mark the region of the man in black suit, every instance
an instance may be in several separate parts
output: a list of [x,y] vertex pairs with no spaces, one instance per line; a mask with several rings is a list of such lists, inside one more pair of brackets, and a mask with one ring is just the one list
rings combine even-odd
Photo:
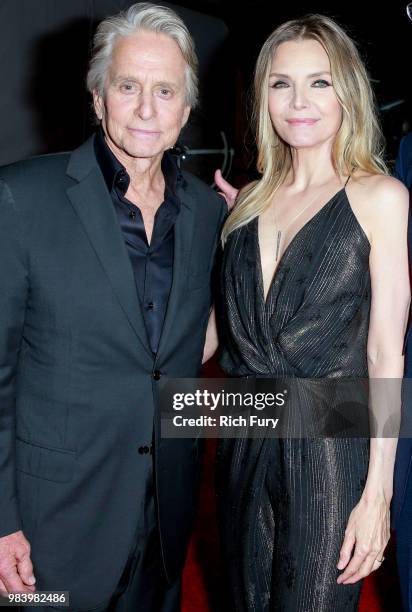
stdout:
[[170,9],[149,4],[135,4],[127,11],[99,24],[87,81],[100,125],[95,135],[71,154],[50,155],[17,163],[0,170],[0,587],[1,593],[69,590],[71,610],[142,612],[179,610],[179,577],[184,562],[194,511],[199,462],[197,443],[192,440],[161,439],[156,394],[161,377],[196,377],[200,367],[211,301],[211,271],[226,207],[222,200],[196,177],[180,171],[168,151],[174,144],[197,98],[196,58],[191,38],[181,19]]

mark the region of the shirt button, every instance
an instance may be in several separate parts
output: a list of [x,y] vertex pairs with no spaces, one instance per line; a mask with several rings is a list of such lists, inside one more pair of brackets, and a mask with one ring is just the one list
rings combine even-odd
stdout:
[[134,221],[136,216],[136,212],[134,211],[130,211],[128,216],[129,216],[130,219]]
[[142,445],[138,450],[139,454],[144,454],[144,448]]
[[158,381],[161,378],[162,374],[159,370],[156,370],[153,372],[153,376],[154,380]]
[[153,302],[149,302],[147,305],[147,309],[152,310],[154,308],[154,304]]

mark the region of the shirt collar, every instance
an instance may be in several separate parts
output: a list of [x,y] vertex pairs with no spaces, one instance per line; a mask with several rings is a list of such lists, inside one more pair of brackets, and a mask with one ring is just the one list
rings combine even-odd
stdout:
[[[103,129],[99,125],[94,141],[94,146],[96,157],[107,187],[110,193],[111,193],[116,185],[125,195],[130,182],[130,178],[125,168],[110,149],[105,140]],[[176,197],[177,186],[184,183],[184,178],[180,169],[177,164],[176,156],[166,150],[162,159],[161,166],[165,181],[165,198],[168,193]]]

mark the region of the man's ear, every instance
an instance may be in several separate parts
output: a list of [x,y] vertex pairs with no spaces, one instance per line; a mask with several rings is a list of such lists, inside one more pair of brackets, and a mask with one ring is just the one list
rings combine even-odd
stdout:
[[183,128],[186,124],[188,120],[190,114],[191,108],[190,106],[185,106],[183,113],[182,123],[181,128]]
[[97,90],[93,90],[93,102],[94,108],[97,118],[101,121],[103,117],[103,113],[104,105],[102,96],[99,94]]

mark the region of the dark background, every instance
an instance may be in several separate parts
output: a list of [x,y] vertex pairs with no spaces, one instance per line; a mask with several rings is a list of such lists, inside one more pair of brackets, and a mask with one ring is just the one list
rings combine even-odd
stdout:
[[[281,2],[263,0],[245,1],[236,3],[226,0],[207,0],[194,3],[189,1],[180,3],[188,6],[196,4],[198,10],[206,11],[223,19],[227,25],[230,33],[228,43],[237,69],[238,79],[236,97],[238,103],[237,116],[244,111],[245,101],[240,100],[240,95],[247,93],[254,65],[262,43],[275,27],[285,21],[310,13],[322,13],[335,19],[357,43],[372,79],[378,105],[382,109],[380,115],[387,144],[387,158],[390,163],[396,156],[401,135],[412,129],[412,24],[406,14],[406,2],[395,0],[388,2],[339,1],[325,2],[315,0],[307,1],[288,0]],[[240,134],[236,133],[235,138],[237,154],[241,145]],[[405,102],[388,109],[387,106],[401,100]],[[248,123],[246,119],[243,126],[243,133],[247,132]]]
[[[235,153],[231,179],[243,183],[253,171],[253,149],[250,145],[249,124],[246,113],[251,75],[259,49],[269,33],[281,22],[311,12],[319,12],[334,17],[357,42],[373,79],[378,102],[381,107],[402,100],[402,104],[381,112],[389,161],[394,159],[401,135],[412,128],[412,24],[406,16],[406,2],[393,1],[380,5],[376,2],[300,2],[293,0],[282,2],[259,0],[239,2],[227,0],[181,0],[182,13],[196,41],[201,67],[202,102],[182,136],[183,145],[196,148],[222,149],[222,129]],[[130,5],[130,0],[1,0],[0,5],[0,165],[34,154],[72,149],[83,141],[93,129],[88,95],[85,91],[84,81],[92,36],[96,25],[102,18]],[[211,182],[213,167],[222,165],[223,155],[219,153],[215,155],[199,155],[181,162]]]
[[[395,0],[386,3],[337,1],[333,3],[313,0],[309,2],[265,0],[234,2],[227,0],[181,0],[182,12],[196,41],[201,66],[202,104],[192,116],[189,127],[182,136],[183,145],[198,148],[222,149],[222,130],[235,153],[230,179],[239,185],[247,181],[253,171],[253,148],[250,144],[249,124],[246,113],[251,75],[258,52],[267,35],[283,21],[311,12],[319,12],[334,17],[358,43],[371,75],[379,105],[384,106],[404,99],[402,104],[381,112],[389,160],[394,160],[401,135],[412,128],[412,24],[406,16],[406,2]],[[35,154],[73,149],[92,132],[90,105],[84,82],[91,41],[96,24],[107,15],[115,13],[131,4],[130,0],[0,0],[0,165]],[[186,610],[219,609],[224,573],[219,569],[214,515],[213,480],[213,448],[209,447],[208,474],[202,489],[201,512],[185,575]],[[362,610],[400,610],[393,550],[385,562],[383,571],[365,581]],[[223,154],[199,155],[182,162],[211,182],[214,167],[222,165]]]

